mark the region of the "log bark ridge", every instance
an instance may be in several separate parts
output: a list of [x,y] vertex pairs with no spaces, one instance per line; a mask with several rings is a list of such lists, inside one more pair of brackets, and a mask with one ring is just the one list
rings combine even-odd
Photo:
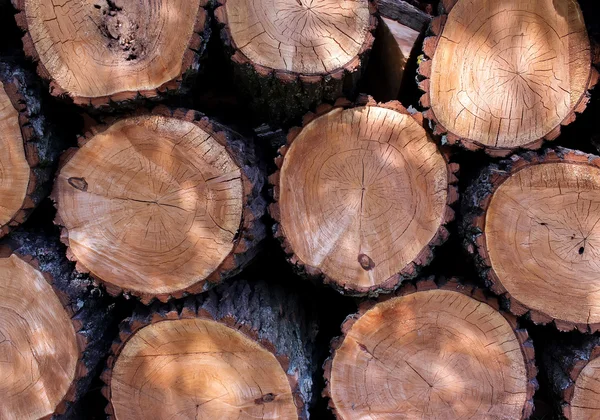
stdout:
[[61,141],[52,135],[42,111],[39,87],[31,74],[21,68],[16,62],[0,61],[0,197],[2,197],[0,207],[0,237],[6,235],[10,230],[24,222],[35,207],[48,195],[50,187],[49,182],[52,178],[61,148]]
[[317,331],[310,305],[303,305],[297,297],[278,286],[261,282],[248,282],[242,279],[222,284],[201,295],[188,297],[181,303],[142,308],[123,323],[119,339],[114,342],[107,366],[102,378],[106,384],[103,392],[109,402],[106,411],[113,419],[167,419],[178,413],[197,418],[253,418],[306,419],[313,396],[315,365],[315,339]]
[[600,218],[600,158],[569,149],[559,148],[541,153],[529,152],[490,166],[482,171],[477,180],[467,189],[462,201],[462,232],[464,244],[488,285],[495,293],[506,298],[510,311],[518,316],[528,314],[536,324],[554,323],[559,330],[565,331],[577,329],[583,332],[594,332],[600,330],[600,297],[598,293],[598,273],[600,225],[596,223]]
[[443,135],[449,144],[458,144],[470,150],[482,150],[493,156],[506,156],[517,149],[538,149],[545,140],[554,140],[560,135],[561,127],[574,121],[577,113],[583,112],[589,100],[591,90],[598,80],[598,73],[592,64],[590,43],[580,8],[576,0],[537,0],[524,3],[517,0],[499,2],[488,0],[454,0],[444,2],[448,14],[437,17],[430,25],[431,36],[424,41],[424,55],[429,58],[421,63],[419,70],[422,79],[420,86],[424,93],[420,104],[428,110],[423,115],[430,120],[435,134]]
[[214,15],[221,27],[221,38],[232,60],[237,83],[246,96],[251,99],[255,111],[262,116],[281,123],[293,122],[323,101],[334,102],[338,97],[355,95],[358,82],[366,65],[374,39],[374,32],[377,24],[374,1],[368,0],[327,0],[319,2],[312,0],[220,0]]
[[544,354],[544,361],[550,384],[555,395],[557,404],[563,417],[570,420],[596,419],[600,414],[600,400],[598,396],[600,392],[600,336],[581,336],[573,339],[568,343],[564,342],[553,342]]
[[13,4],[19,12],[16,16],[17,23],[24,30],[23,45],[26,54],[37,63],[37,72],[44,78],[50,81],[50,92],[56,96],[69,96],[76,104],[97,107],[102,107],[143,97],[151,98],[180,89],[183,80],[197,73],[200,67],[200,58],[203,54],[210,34],[210,21],[206,8],[207,0],[178,0],[174,2],[160,1],[87,0],[67,6],[54,4],[51,0],[13,0]]
[[262,219],[267,204],[262,194],[266,177],[251,144],[234,132],[209,120],[198,112],[179,109],[172,111],[165,107],[157,107],[150,113],[142,111],[136,115],[94,128],[80,139],[80,146],[65,153],[52,196],[57,208],[56,224],[62,227],[62,239],[69,248],[68,257],[77,262],[77,270],[89,273],[104,284],[110,295],[129,293],[140,297],[145,304],[156,298],[165,301],[172,297],[181,298],[184,294],[204,292],[212,285],[239,272],[255,256],[266,233]]
[[3,292],[1,300],[0,351],[3,361],[0,369],[3,379],[0,389],[0,417],[7,419],[39,418],[70,419],[77,413],[79,400],[87,391],[99,365],[109,348],[112,337],[107,337],[108,328],[113,318],[113,311],[99,291],[93,288],[88,277],[75,272],[71,264],[66,260],[62,246],[58,240],[41,232],[30,232],[16,231],[0,244],[0,281]]
[[358,313],[348,317],[342,326],[342,336],[333,340],[331,356],[324,365],[326,384],[324,395],[329,398],[329,405],[338,419],[372,418],[385,419],[396,413],[412,418],[436,418],[453,419],[476,418],[528,418],[533,410],[533,396],[537,387],[533,345],[525,329],[520,329],[514,316],[499,310],[497,299],[486,297],[482,290],[460,284],[455,280],[448,281],[428,279],[404,286],[393,295],[388,295],[377,301],[367,301],[360,305]]
[[393,290],[404,280],[416,277],[421,267],[426,266],[433,257],[433,248],[444,243],[448,236],[445,225],[455,217],[451,206],[458,198],[456,183],[457,164],[448,162],[448,158],[436,145],[423,128],[420,114],[411,115],[397,102],[379,104],[368,98],[363,98],[354,105],[347,101],[338,101],[335,107],[324,105],[305,117],[303,127],[290,130],[287,145],[282,147],[276,162],[279,170],[270,177],[275,202],[269,209],[276,222],[275,235],[281,242],[290,262],[300,274],[321,278],[342,293],[353,295],[375,295]]

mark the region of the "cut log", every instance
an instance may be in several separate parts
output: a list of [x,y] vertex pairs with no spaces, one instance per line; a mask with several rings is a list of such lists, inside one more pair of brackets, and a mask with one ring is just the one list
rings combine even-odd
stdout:
[[378,0],[377,4],[379,12],[381,16],[398,23],[420,33],[428,26],[431,20],[431,16],[430,15],[407,2],[402,0]]
[[295,294],[285,292],[280,286],[259,282],[251,283],[240,280],[230,284],[223,284],[200,296],[186,298],[181,307],[157,305],[150,310],[140,310],[124,323],[120,337],[113,345],[113,350],[102,378],[106,384],[103,393],[109,401],[106,411],[112,419],[169,419],[175,416],[202,419],[230,418],[289,419],[306,419],[313,395],[313,376],[316,369],[314,354],[316,329],[309,306],[302,304]]
[[498,311],[497,299],[486,298],[482,291],[461,285],[454,281],[437,286],[433,279],[404,287],[394,296],[375,302],[367,302],[361,305],[358,314],[348,317],[342,327],[343,336],[332,342],[332,354],[324,366],[327,385],[324,395],[330,399],[330,405],[338,419],[388,419],[400,414],[406,418],[423,418],[458,419],[475,418],[488,419],[501,418],[510,419],[529,418],[533,409],[533,396],[537,386],[533,347],[526,330],[518,328],[516,318],[510,314]]
[[105,334],[112,319],[112,310],[96,289],[91,288],[91,282],[88,277],[76,274],[72,266],[64,257],[64,252],[58,238],[52,238],[39,233],[15,232],[0,245],[0,341],[0,373],[2,380],[0,387],[0,418],[10,420],[42,418],[71,419],[78,408],[77,401],[85,394],[96,372],[99,362],[107,353],[112,339]]
[[177,110],[173,112],[162,106],[152,112],[123,119],[108,126],[97,127],[80,141],[80,148],[68,151],[56,180],[53,195],[57,209],[56,223],[63,227],[63,240],[69,247],[69,257],[76,262],[78,270],[88,273],[105,284],[108,292],[115,295],[125,292],[141,297],[143,302],[148,303],[155,297],[163,301],[189,293],[203,292],[211,285],[240,271],[256,253],[266,231],[261,219],[265,211],[266,203],[262,195],[265,177],[251,146],[233,132],[213,123],[196,111]]
[[12,63],[0,62],[0,237],[6,235],[9,230],[25,221],[31,212],[49,193],[49,182],[52,177],[56,162],[61,151],[61,145],[57,138],[51,136],[44,117],[41,112],[40,92],[30,74]]
[[449,164],[423,128],[420,114],[411,115],[397,102],[378,104],[371,101],[357,107],[345,109],[341,100],[336,107],[320,106],[317,115],[307,115],[303,129],[292,129],[288,136],[288,145],[281,148],[276,162],[280,169],[271,176],[276,203],[271,208],[271,214],[277,220],[276,235],[282,242],[292,264],[302,273],[321,278],[341,292],[353,295],[377,294],[395,289],[403,280],[415,277],[421,267],[427,265],[433,257],[432,248],[444,242],[448,235],[445,224],[453,219],[454,213],[450,207],[458,198],[455,173],[459,165]]
[[215,16],[221,27],[221,37],[232,60],[238,85],[252,102],[257,113],[274,121],[286,122],[298,119],[311,108],[324,101],[333,101],[344,95],[349,96],[354,95],[374,40],[373,34],[376,27],[375,6],[371,0],[324,0],[317,3],[311,0],[218,0],[221,6],[216,9]]
[[16,17],[18,25],[26,32],[23,38],[24,52],[37,62],[38,71],[41,76],[51,81],[51,93],[56,96],[67,95],[77,104],[96,106],[131,100],[141,97],[154,97],[169,90],[177,90],[181,85],[182,79],[196,73],[199,68],[199,60],[203,53],[210,34],[209,20],[206,9],[207,0],[190,0],[162,1],[85,0],[74,5],[55,4],[52,0],[12,0],[19,12]]
[[550,345],[544,355],[544,360],[550,383],[554,392],[561,414],[568,420],[587,420],[600,418],[600,375],[600,336],[585,336],[571,339],[568,344],[557,342]]
[[421,100],[422,106],[430,108],[424,115],[435,124],[435,134],[445,134],[449,144],[458,143],[471,150],[483,149],[491,155],[504,156],[519,148],[535,149],[540,147],[544,140],[554,140],[560,133],[561,127],[574,121],[576,113],[583,112],[589,99],[589,90],[597,83],[598,73],[591,65],[590,43],[580,8],[576,0],[537,0],[525,2],[518,0],[495,1],[489,0],[452,0],[443,3],[452,10],[432,22],[431,29],[434,35],[424,42],[424,54],[432,59],[421,63],[420,72],[427,79],[420,85],[426,93]]
[[482,276],[494,292],[505,297],[512,312],[517,315],[529,314],[534,323],[543,324],[554,321],[557,328],[564,331],[576,328],[583,332],[600,330],[600,299],[598,269],[600,254],[600,158],[563,148],[554,151],[550,150],[538,155],[531,152],[488,167],[468,189],[462,202],[464,219],[462,228],[465,246],[473,256]]

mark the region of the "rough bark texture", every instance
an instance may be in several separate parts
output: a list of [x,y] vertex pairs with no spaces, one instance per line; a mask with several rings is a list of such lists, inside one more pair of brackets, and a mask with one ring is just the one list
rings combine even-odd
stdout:
[[19,115],[19,121],[26,159],[31,169],[29,183],[24,201],[21,209],[10,222],[0,227],[0,237],[4,236],[13,228],[25,221],[33,209],[48,195],[51,188],[51,182],[59,156],[64,147],[61,139],[53,135],[51,128],[44,115],[41,91],[39,84],[34,76],[26,70],[15,60],[0,60],[0,81],[4,86],[5,91]]
[[[585,419],[585,415],[573,415],[572,403],[576,388],[576,384],[582,371],[591,362],[600,358],[600,336],[581,336],[569,336],[569,340],[564,339],[560,342],[554,342],[549,345],[543,356],[546,372],[555,397],[555,402],[562,416],[567,419]],[[588,418],[596,418],[600,412],[600,405],[587,413]],[[597,395],[594,390],[590,390],[590,395],[597,400]]]
[[[308,419],[309,409],[315,396],[314,382],[313,377],[316,370],[316,352],[315,341],[317,330],[311,305],[305,305],[295,296],[285,291],[282,287],[261,281],[249,282],[240,279],[233,282],[224,283],[201,295],[188,297],[183,301],[174,302],[166,305],[157,303],[150,307],[141,307],[129,318],[123,322],[119,337],[113,344],[107,367],[102,376],[106,385],[102,392],[109,401],[106,412],[114,419],[114,409],[111,402],[111,382],[113,368],[123,348],[134,334],[145,326],[167,320],[198,318],[212,320],[239,331],[251,339],[259,343],[275,355],[288,377],[299,418]],[[263,398],[258,404],[268,403],[269,398]]]
[[[501,295],[511,312],[517,316],[528,315],[535,324],[554,323],[559,330],[566,331],[577,329],[582,332],[595,332],[600,330],[600,324],[589,319],[593,314],[591,310],[586,322],[577,322],[567,319],[559,319],[549,315],[549,308],[540,309],[531,307],[533,303],[515,299],[498,277],[491,262],[489,248],[486,238],[486,216],[492,197],[501,185],[521,170],[544,164],[566,163],[581,168],[585,178],[586,165],[594,172],[600,165],[600,157],[564,148],[558,148],[554,150],[547,150],[541,153],[528,152],[489,166],[482,171],[476,181],[467,188],[462,200],[461,207],[463,218],[460,228],[464,247],[474,260],[482,278],[494,293]],[[585,220],[590,217],[593,225],[595,219],[595,202],[592,194],[594,190],[582,182],[580,194],[590,202],[585,204],[585,209],[588,209],[588,216],[581,220],[581,229],[589,229]],[[574,253],[581,258],[585,252],[594,252],[593,235],[594,224],[587,235],[583,232],[585,239],[581,244],[575,243]],[[584,286],[575,277],[571,286],[554,287],[551,291],[564,297],[564,309],[573,306],[572,297],[567,297],[564,287],[577,289]],[[553,228],[553,216],[559,218],[561,209],[556,206],[548,214],[548,220],[541,219],[534,224],[544,228]],[[559,237],[553,238],[553,242],[564,239],[565,241],[576,240],[576,235],[571,236],[571,232],[567,226]],[[596,304],[591,296],[581,297],[579,303],[593,309]],[[579,214],[569,213],[568,217],[564,218],[564,223],[578,220]],[[557,275],[556,270],[546,270],[542,275],[548,279]],[[578,203],[580,209],[583,203]],[[591,261],[595,259],[592,254]]]
[[367,36],[357,55],[342,67],[328,72],[306,74],[266,67],[250,60],[234,42],[225,8],[226,0],[219,0],[219,6],[215,11],[215,17],[220,26],[221,39],[232,62],[234,70],[234,77],[243,95],[248,98],[256,114],[271,121],[283,124],[295,123],[309,110],[324,102],[332,102],[343,96],[352,97],[357,93],[358,83],[366,68],[373,43],[377,21],[375,14],[376,7],[373,1],[369,0],[370,19]]
[[378,10],[381,16],[394,20],[416,31],[421,32],[428,26],[431,20],[431,16],[412,5],[402,0],[379,0],[377,4],[378,6]]
[[[59,19],[71,19],[70,25],[80,25],[76,33],[75,28],[66,24],[54,33],[55,27],[41,29],[37,28],[34,36],[31,31],[31,18],[26,7],[33,7],[33,3],[25,0],[12,0],[13,6],[17,9],[16,22],[25,33],[22,40],[25,54],[37,63],[37,71],[41,77],[49,81],[51,94],[60,97],[70,97],[75,104],[96,108],[109,109],[114,106],[140,102],[143,98],[158,99],[186,90],[200,70],[200,61],[204,54],[211,30],[206,0],[200,0],[199,7],[190,37],[182,54],[180,69],[177,76],[163,82],[155,83],[151,80],[142,87],[134,88],[138,77],[135,72],[140,69],[127,70],[131,63],[136,64],[138,60],[144,60],[147,53],[154,53],[142,44],[147,41],[155,48],[161,33],[149,33],[149,39],[143,40],[135,39],[141,35],[156,28],[156,20],[148,21],[151,16],[158,19],[153,13],[161,11],[161,5],[148,3],[139,5],[133,2],[109,1],[96,4],[84,3],[67,9],[53,5],[45,5],[34,10],[36,17],[44,23],[54,19],[42,20],[45,15],[40,14],[40,9],[50,17],[53,13],[45,9],[55,7],[61,10]],[[72,92],[73,85],[69,79],[56,70],[49,72],[49,65],[56,67],[52,61],[59,61],[65,58],[48,55],[47,38],[51,38],[55,43],[68,45],[76,40],[84,47],[77,45],[71,49],[78,55],[91,54],[84,58],[90,63],[97,62],[105,65],[93,70],[98,78],[106,79],[107,83],[114,82],[109,72],[103,70],[116,66],[131,74],[130,87],[113,89],[111,93],[99,91],[93,94]],[[111,50],[118,50],[117,58],[113,58],[106,65],[104,53],[111,54]],[[148,78],[152,79],[160,70],[154,68]],[[71,83],[70,87],[64,86],[54,78],[60,77],[63,83]],[[76,39],[82,33],[86,33],[88,38]],[[149,67],[156,61],[155,57],[145,65]],[[165,26],[173,25],[175,21],[168,21]],[[171,54],[171,50],[165,50],[162,54]],[[66,31],[73,30],[74,34],[62,33]],[[168,10],[166,6],[162,4],[162,10]],[[80,85],[86,85],[85,81],[79,81]],[[47,36],[39,36],[43,32]],[[54,43],[49,46],[54,49]],[[176,65],[170,62],[166,65]],[[36,25],[42,24],[37,20]],[[62,52],[68,57],[69,53]],[[38,48],[42,50],[42,57]],[[65,66],[70,65],[67,60]]]
[[[279,170],[270,176],[269,180],[273,188],[273,197],[276,202],[269,207],[270,213],[277,223],[273,227],[275,236],[281,243],[284,250],[288,256],[288,260],[299,275],[321,280],[330,285],[341,293],[353,296],[376,296],[381,293],[389,292],[397,288],[403,281],[416,278],[422,268],[428,265],[433,258],[433,249],[447,241],[449,233],[444,226],[454,219],[454,211],[451,206],[458,200],[457,175],[459,169],[458,164],[449,162],[449,155],[445,149],[441,153],[447,166],[447,186],[446,203],[441,222],[436,234],[417,256],[396,274],[392,275],[386,280],[369,287],[361,286],[353,283],[342,281],[324,273],[320,268],[311,265],[302,260],[294,249],[282,225],[280,194],[282,183],[281,169],[292,144],[302,131],[314,120],[336,110],[364,106],[371,106],[389,109],[405,115],[411,115],[420,126],[424,122],[420,113],[411,114],[396,101],[380,104],[367,97],[360,97],[355,104],[343,99],[338,100],[334,107],[324,104],[318,107],[315,114],[310,113],[305,116],[303,122],[303,127],[295,127],[288,132],[287,144],[280,148],[279,155],[275,161]],[[376,263],[372,260],[368,263],[359,261],[364,270],[370,271]],[[378,128],[378,124],[374,124],[374,129]],[[375,260],[379,256],[372,256]]]
[[[489,306],[503,316],[513,331],[522,355],[525,368],[525,396],[520,418],[526,419],[530,417],[534,409],[533,396],[538,387],[536,377],[538,372],[535,363],[534,348],[526,329],[520,327],[516,317],[501,310],[497,299],[488,296],[482,289],[462,284],[456,279],[449,280],[429,278],[430,279],[418,281],[414,284],[406,284],[393,294],[382,297],[377,300],[366,301],[361,304],[357,313],[348,316],[341,327],[342,335],[332,340],[331,345],[331,355],[324,364],[324,373],[326,384],[323,396],[329,398],[329,407],[338,419],[351,419],[352,417],[343,415],[333,398],[333,386],[339,387],[339,393],[344,388],[351,390],[361,386],[354,383],[332,384],[332,373],[334,361],[345,341],[358,340],[353,328],[357,323],[368,311],[397,297],[405,297],[419,293],[436,290],[460,293]],[[377,341],[373,342],[361,342],[357,344],[370,362],[381,364],[380,357],[387,358],[394,357],[393,342],[377,346]],[[430,388],[437,385],[436,379],[442,380],[443,375],[434,374],[434,367],[448,367],[453,361],[451,356],[446,362],[434,363],[427,368],[425,376],[411,368]],[[372,410],[371,418],[388,418],[389,412],[385,405],[381,405],[392,393],[381,391],[382,395],[367,405],[367,410]],[[407,381],[398,386],[406,387],[407,393],[411,386],[408,376],[394,375],[393,364],[388,363],[384,366],[385,370],[379,372],[391,381]],[[417,337],[421,335],[420,329],[426,328],[426,324],[416,322],[415,327],[416,338],[408,340],[408,345],[418,345],[422,340]],[[448,414],[448,418],[461,417],[454,411],[458,405],[453,407],[442,399],[444,410]],[[434,417],[445,417],[441,412],[430,409],[421,413]],[[384,313],[380,312],[372,317],[373,322],[385,323]],[[414,319],[425,319],[407,309],[406,314],[409,318],[408,323]],[[430,350],[434,353],[438,351],[440,357],[445,356],[449,349],[444,347]],[[361,337],[365,340],[376,337],[377,331],[375,325],[371,324],[373,331],[369,331],[369,337]],[[351,408],[351,410],[365,411],[364,400]],[[410,366],[407,360],[398,357],[395,361],[397,366],[405,362]],[[457,395],[450,392],[449,400],[452,404]],[[404,393],[397,401],[405,404],[404,397],[409,394]],[[427,393],[423,392],[421,400],[425,401]],[[388,328],[382,333],[389,338]],[[444,305],[445,298],[440,300],[440,307]],[[374,375],[372,381],[382,380]],[[433,378],[433,382],[428,382],[426,377]],[[425,353],[428,349],[416,349]],[[495,392],[492,387],[491,391],[492,397]],[[479,401],[479,405],[487,402]],[[366,389],[366,395],[370,394]],[[389,335],[394,333],[390,330]],[[485,328],[482,324],[481,328]]]
[[[517,139],[520,127],[526,133],[537,132],[537,124],[542,128],[543,117],[528,117],[524,110],[520,120],[512,124],[512,131],[517,131],[513,139],[510,124],[502,123],[503,120],[510,121],[514,111],[507,106],[510,105],[520,106],[526,102],[532,102],[530,95],[540,98],[541,103],[548,108],[560,100],[541,96],[547,96],[544,89],[530,88],[522,90],[516,85],[522,81],[530,86],[535,82],[537,86],[541,86],[539,80],[544,80],[546,76],[534,72],[530,74],[523,63],[527,60],[531,67],[539,66],[538,60],[546,60],[540,56],[531,57],[523,53],[514,55],[524,59],[513,62],[505,61],[507,67],[503,69],[504,64],[496,69],[492,67],[481,73],[490,76],[494,70],[514,72],[515,77],[522,77],[515,82],[507,80],[516,86],[508,85],[512,91],[490,92],[494,88],[502,88],[505,84],[486,86],[474,86],[472,91],[476,92],[483,88],[489,93],[485,97],[489,100],[496,94],[498,98],[498,102],[486,107],[486,115],[495,115],[489,110],[498,108],[497,112],[500,123],[487,121],[486,117],[482,117],[480,122],[485,120],[490,127],[486,135],[497,133],[496,144],[491,144],[488,138],[482,139],[455,133],[440,122],[440,118],[434,112],[433,107],[439,104],[433,104],[433,85],[432,78],[435,72],[431,63],[435,60],[434,56],[440,45],[447,46],[448,42],[457,42],[446,37],[443,33],[447,25],[450,12],[460,0],[445,0],[440,3],[442,14],[431,21],[428,35],[423,44],[423,51],[425,59],[421,61],[418,71],[420,80],[419,87],[424,93],[419,103],[427,109],[423,114],[430,122],[431,127],[436,135],[442,135],[443,143],[458,144],[469,150],[483,150],[492,157],[504,157],[519,149],[539,149],[545,141],[555,140],[561,134],[561,127],[572,123],[578,114],[584,112],[590,97],[590,92],[597,82],[600,73],[591,65],[587,76],[578,75],[573,87],[574,91],[582,90],[582,94],[577,98],[573,97],[574,93],[569,90],[562,87],[560,91],[562,95],[569,94],[569,108],[564,113],[562,107],[560,111],[556,111],[556,115],[561,114],[561,120],[554,126],[538,136],[526,139]],[[588,37],[582,19],[581,11],[575,0],[571,3],[564,2],[560,7],[567,7],[569,12],[569,28],[573,27],[572,32],[564,36],[575,34],[577,37],[569,48],[565,47],[570,53],[577,54],[577,58],[569,59],[574,62],[579,59],[581,63],[574,71],[583,71],[588,57],[590,57],[590,61],[594,60],[595,49],[590,47]],[[463,35],[461,42],[466,44],[469,40],[482,35],[480,34]],[[452,20],[470,18],[470,12],[463,12],[464,16],[453,16]],[[470,99],[465,99],[461,102],[457,101],[450,101],[455,104],[471,101],[475,107],[483,105],[475,103]],[[490,83],[498,81],[498,77],[490,77],[485,81]],[[483,25],[479,24],[476,29],[486,28],[487,20]],[[511,104],[504,100],[507,95],[511,95]],[[465,58],[467,63],[475,62],[474,58]],[[551,46],[544,54],[548,55],[553,51]],[[538,15],[541,23],[546,22],[543,16]],[[454,52],[446,55],[446,59],[458,53]],[[521,110],[517,107],[514,112],[521,115]],[[539,38],[539,44],[545,42],[545,38]],[[444,94],[450,95],[450,91],[446,93],[437,93],[438,97]],[[442,74],[447,70],[439,69],[437,73]],[[467,104],[464,108],[471,114],[474,110],[466,108]],[[481,10],[486,11],[489,7],[484,5]],[[496,54],[502,55],[502,50],[498,50]],[[466,95],[465,88],[461,87],[462,92]],[[472,57],[475,55],[467,53],[467,57]],[[504,118],[505,111],[509,117]],[[481,133],[486,130],[478,129]],[[488,25],[494,27],[493,22]],[[556,63],[563,63],[555,59]],[[510,47],[503,50],[509,51]],[[494,62],[490,58],[489,63]],[[475,123],[472,130],[475,131]],[[455,120],[459,119],[460,113]],[[486,0],[481,0],[483,4]],[[582,57],[587,57],[584,61]],[[550,92],[555,92],[553,88]],[[579,30],[583,29],[583,33]],[[447,74],[455,74],[451,72]]]
[[[110,283],[96,275],[92,267],[87,267],[78,261],[76,266],[79,271],[89,273],[96,279],[102,281],[110,294],[116,296],[123,293],[138,296],[146,305],[156,298],[164,302],[171,298],[180,298],[188,294],[203,292],[215,284],[238,273],[252,260],[259,250],[262,241],[267,234],[262,218],[266,210],[266,201],[263,195],[266,179],[264,166],[255,153],[253,145],[237,133],[217,123],[211,121],[200,112],[181,109],[172,110],[163,106],[158,106],[150,114],[142,110],[135,115],[155,115],[174,118],[189,122],[201,128],[207,133],[212,133],[213,138],[225,147],[226,151],[240,169],[243,191],[242,215],[239,227],[233,238],[233,249],[209,276],[186,288],[168,293],[152,293],[129,289]],[[104,125],[92,127],[79,141],[80,147],[84,145],[97,134],[102,133],[110,126]],[[69,247],[69,233],[58,213],[55,224],[63,227],[61,240]],[[62,163],[63,167],[77,152],[77,148],[66,151]],[[59,211],[61,204],[58,200],[58,193],[56,186],[52,196]],[[77,262],[77,256],[69,251],[67,256]]]
[[86,394],[92,381],[96,376],[101,362],[107,354],[113,337],[109,328],[114,321],[114,307],[98,288],[94,287],[90,278],[75,271],[72,264],[64,257],[64,248],[58,238],[39,231],[26,231],[20,230],[14,232],[0,243],[6,251],[13,252],[42,272],[52,286],[67,312],[71,316],[73,324],[77,333],[80,355],[73,384],[62,402],[56,409],[53,419],[65,419],[82,418],[86,416],[86,408],[80,405],[80,398]]

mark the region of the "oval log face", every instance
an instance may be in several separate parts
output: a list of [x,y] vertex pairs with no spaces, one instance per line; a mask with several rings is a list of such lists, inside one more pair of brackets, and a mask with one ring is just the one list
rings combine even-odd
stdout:
[[580,373],[575,383],[575,387],[572,399],[570,403],[571,411],[571,420],[596,420],[600,418],[600,357],[590,361]]
[[289,420],[298,418],[287,376],[279,362],[272,353],[240,332],[212,320],[198,319],[181,319],[155,323],[138,330],[127,342],[117,357],[110,382],[111,400],[116,420],[188,418],[209,419],[278,419]]
[[508,321],[492,307],[461,293],[445,290],[430,290],[393,298],[378,304],[364,314],[350,327],[341,345],[334,354],[329,385],[331,398],[340,419],[395,419],[400,412],[403,418],[466,419],[520,419],[527,400],[527,369],[520,342]]
[[270,68],[306,74],[318,74],[329,73],[344,66],[358,55],[369,32],[369,22],[370,16],[368,0],[228,0],[225,4],[227,20],[233,40],[238,49],[254,63]]
[[30,180],[30,168],[25,156],[24,144],[19,123],[19,115],[13,106],[4,89],[4,85],[0,81],[0,228],[11,221],[23,206]]
[[550,133],[569,115],[582,99],[587,89],[591,72],[590,45],[581,11],[576,0],[459,0],[449,14],[433,56],[430,93],[432,109],[438,122],[455,136],[487,146],[501,148],[515,148],[537,141]]
[[8,420],[19,420],[33,418],[41,418],[53,414],[74,382],[79,352],[75,330],[70,318],[50,285],[38,270],[15,255],[5,258],[0,258],[0,376],[0,418]]
[[493,195],[486,216],[485,229],[487,249],[493,270],[504,288],[518,301],[526,307],[539,311],[556,319],[573,323],[592,324],[600,322],[600,277],[600,193],[600,169],[591,165],[562,162],[538,164],[527,166],[513,174],[499,186]]
[[40,61],[50,76],[62,90],[74,97],[93,98],[108,96],[119,92],[153,90],[181,75],[183,58],[193,34],[200,8],[201,0],[147,0],[125,1],[88,0],[73,2],[55,2],[51,0],[24,0],[24,9],[27,21],[28,31]]
[[193,123],[175,118],[154,115],[129,118],[118,122],[93,137],[70,158],[58,175],[55,187],[59,223],[67,230],[69,247],[76,260],[97,277],[120,288],[140,293],[157,294],[182,290],[206,279],[232,251],[242,217],[243,188],[240,169],[223,146],[212,135]]
[[353,289],[364,289],[382,284],[410,264],[429,243],[440,228],[446,208],[448,193],[448,176],[446,162],[434,143],[411,116],[386,108],[371,106],[344,110],[339,108],[319,117],[304,127],[287,152],[281,169],[279,203],[282,229],[294,252],[302,262],[320,270],[335,283]]

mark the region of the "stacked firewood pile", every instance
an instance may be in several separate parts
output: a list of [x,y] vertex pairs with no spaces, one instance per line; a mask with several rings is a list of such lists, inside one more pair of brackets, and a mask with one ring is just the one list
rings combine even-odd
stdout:
[[596,94],[600,62],[600,5],[591,0],[81,0],[0,0],[0,377],[0,419],[299,419],[438,419],[600,418],[600,103]]

